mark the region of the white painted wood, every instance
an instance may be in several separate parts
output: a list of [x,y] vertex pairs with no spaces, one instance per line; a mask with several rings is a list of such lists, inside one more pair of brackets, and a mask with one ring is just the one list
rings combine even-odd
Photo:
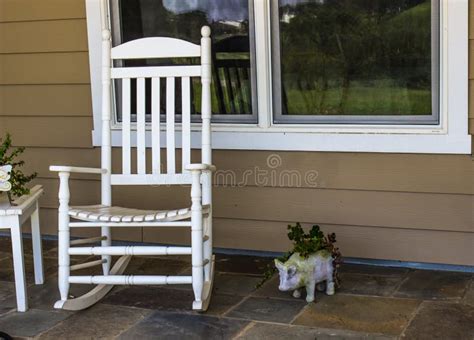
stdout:
[[111,175],[111,181],[112,185],[164,185],[181,184],[185,185],[187,184],[191,184],[192,180],[190,174],[165,174],[157,175],[149,174],[147,175]]
[[166,128],[167,165],[167,174],[175,174],[175,166],[176,168],[175,159],[175,77],[167,77],[166,80]]
[[143,175],[146,173],[146,161],[145,138],[145,78],[138,78],[137,81],[137,170],[138,174]]
[[72,265],[70,268],[70,271],[75,271],[93,267],[96,266],[101,265],[107,260],[103,259],[99,259],[101,260],[89,261],[91,262],[81,263],[76,265]]
[[42,244],[40,228],[39,213],[39,205],[37,200],[36,202],[34,211],[31,215],[31,224],[32,242],[33,254],[34,266],[35,280],[35,284],[44,284],[44,275],[42,253]]
[[209,279],[206,279],[204,283],[202,296],[202,300],[200,301],[194,301],[193,304],[193,310],[198,311],[206,311],[208,308],[211,298],[212,291],[213,287],[215,267],[215,257],[213,254],[209,263]]
[[100,241],[105,240],[105,237],[101,236],[97,236],[99,237],[86,238],[78,239],[70,241],[70,245],[72,246],[75,245],[79,245],[93,243]]
[[83,284],[92,284],[123,285],[160,285],[183,284],[191,284],[193,280],[192,276],[163,276],[156,275],[152,276],[128,275],[110,275],[106,276],[71,276],[69,280],[70,283]]
[[19,312],[26,312],[28,309],[28,301],[26,291],[25,268],[23,253],[23,243],[21,231],[21,226],[19,222],[12,219],[11,224],[11,231],[12,245],[13,259],[14,269],[15,283],[17,304],[17,308]]
[[156,246],[115,246],[111,247],[75,247],[69,249],[69,255],[111,255],[115,256],[120,255],[142,256],[157,255],[191,255],[191,247],[178,247]]
[[70,239],[68,206],[70,197],[68,181],[70,175],[69,172],[60,172],[59,175],[60,180],[59,195],[59,206],[58,213],[59,211],[58,222],[58,283],[61,300],[65,301],[68,297],[69,289],[70,261],[68,253]]
[[[133,40],[113,48],[111,53],[112,59],[139,59],[162,58],[193,57],[200,57],[200,46],[189,42],[177,39],[165,37],[151,37],[149,38],[144,38]],[[162,47],[166,45],[166,49]]]
[[126,78],[122,80],[122,174],[131,174],[131,111],[130,101],[131,93],[131,83],[130,79]]
[[[110,206],[112,202],[111,173],[112,169],[111,127],[112,107],[112,100],[111,96],[113,92],[112,90],[111,71],[112,64],[111,59],[111,50],[112,46],[111,39],[111,34],[109,28],[110,23],[107,19],[108,10],[107,0],[102,0],[103,7],[102,26],[102,135],[101,158],[101,167],[107,170],[106,174],[102,174],[101,183],[101,204]],[[101,235],[107,238],[101,242],[102,246],[110,246],[112,241],[111,231],[109,227],[101,227]],[[111,263],[111,257],[107,256],[103,256],[104,262],[102,266],[104,275],[108,275]]]
[[183,76],[197,77],[201,76],[201,67],[196,65],[192,65],[188,66],[169,66],[141,67],[131,67],[113,68],[111,71],[111,75],[112,79],[134,78],[145,77],[155,78],[160,77],[164,78],[169,77],[185,77]]
[[44,278],[42,258],[41,239],[38,209],[38,200],[43,192],[41,185],[36,185],[31,189],[29,194],[21,197],[15,200],[16,205],[12,207],[7,199],[0,201],[0,229],[10,229],[11,234],[13,259],[17,306],[18,312],[25,312],[28,308],[28,303],[25,279],[25,269],[22,234],[22,225],[27,219],[31,218],[31,226],[32,238],[35,284],[43,284]]
[[191,163],[191,86],[190,77],[183,77],[182,80],[181,90],[182,104],[182,163],[182,172],[184,173],[187,165]]
[[[54,308],[74,311],[86,309],[101,300],[114,286],[112,285],[99,285],[87,293],[79,297],[73,299],[65,300],[67,301],[60,300],[55,303]],[[131,258],[130,256],[123,256],[119,258],[110,271],[110,275],[121,275],[125,270]]]
[[[207,309],[212,277],[211,261],[212,255],[211,228],[211,172],[216,169],[211,164],[211,100],[210,89],[211,75],[210,30],[206,26],[201,31],[203,38],[195,53],[203,58],[200,66],[194,66],[123,68],[116,72],[112,64],[110,32],[104,22],[102,37],[102,118],[101,169],[52,166],[52,170],[59,172],[60,181],[59,198],[59,272],[58,277],[61,300],[55,303],[56,308],[75,310],[89,307],[103,297],[113,284],[193,284],[196,309]],[[145,210],[112,206],[111,185],[154,185],[175,184],[191,184],[191,207],[173,210]],[[111,227],[190,227],[192,242],[191,247],[134,246],[111,246]],[[129,255],[192,255],[192,276],[145,276],[121,275],[129,260]],[[123,123],[122,142],[124,146],[122,153],[122,174],[111,174],[111,157],[112,133],[111,114],[112,76],[123,77]],[[68,180],[71,172],[81,172],[101,174],[101,204],[86,206],[69,206],[70,197]],[[203,87],[201,100],[203,116],[202,161],[198,164],[191,164],[191,76],[200,76]],[[182,78],[182,121],[180,125],[182,133],[182,170],[187,173],[176,173],[176,155],[175,86],[176,78]],[[142,41],[115,48],[115,56],[133,57],[161,53],[159,56],[169,55],[170,50],[143,45],[144,40],[149,43],[168,41],[157,39],[142,39]],[[160,77],[166,78],[166,134],[167,174],[161,174],[160,148],[162,144],[160,129]],[[145,78],[152,78],[152,138],[146,138],[145,105],[146,101]],[[101,236],[70,242],[70,228],[101,227]],[[69,287],[71,283],[95,284],[100,285],[83,296],[75,299],[68,300]],[[137,79],[137,124],[131,124],[130,92],[132,77]],[[104,275],[94,276],[70,276],[71,270],[83,269],[102,264]],[[102,259],[71,266],[70,255],[92,256],[97,254]],[[152,143],[152,174],[146,174],[146,140]],[[137,151],[137,174],[131,174],[131,149],[135,140]],[[101,246],[85,247],[72,247],[71,246],[101,241]],[[110,271],[111,256],[123,256]],[[190,46],[187,42],[177,42],[177,47]],[[70,222],[71,218],[80,222]],[[202,230],[205,224],[205,236]]]
[[72,228],[95,228],[99,226],[117,227],[121,227],[128,228],[136,226],[137,227],[191,227],[191,221],[181,221],[177,222],[173,221],[169,221],[167,222],[72,222],[68,225]]
[[[69,208],[68,214],[73,218],[84,221],[118,222],[147,222],[184,220],[191,217],[191,208],[187,207],[182,209],[153,211],[127,208],[113,206],[94,205],[90,206],[74,206]],[[209,205],[205,205],[203,209],[205,212],[209,209]]]
[[160,101],[161,97],[160,90],[160,78],[154,77],[152,80],[152,174],[156,175],[161,173],[161,154],[160,131]]
[[53,166],[50,166],[49,170],[55,172],[63,172],[78,173],[99,174],[105,174],[107,173],[107,169],[92,168],[81,167],[63,166],[51,165]]
[[198,170],[191,170],[193,181],[191,191],[191,199],[192,203],[191,210],[191,235],[192,257],[192,285],[195,298],[195,302],[200,303],[202,300],[202,296],[204,280],[203,261],[203,234],[202,225],[203,217],[202,212],[201,197],[202,193],[201,189],[200,176],[201,172]]

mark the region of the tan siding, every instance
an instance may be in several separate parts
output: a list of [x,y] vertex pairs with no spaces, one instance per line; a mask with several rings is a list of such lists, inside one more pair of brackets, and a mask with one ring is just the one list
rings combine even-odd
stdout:
[[0,135],[9,132],[14,136],[14,141],[15,145],[26,146],[66,147],[91,147],[92,143],[92,119],[87,117],[8,117],[0,117]]
[[21,21],[44,20],[75,18],[85,18],[85,0],[0,0],[0,22]]
[[0,104],[0,116],[83,116],[92,117],[92,107],[90,85],[86,84],[75,85],[67,84],[68,85],[60,84],[58,85],[8,85],[0,86],[0,96],[3,100]]
[[[24,22],[0,23],[0,28],[2,43],[0,46],[0,53],[27,53],[50,52],[81,51],[87,51],[87,32],[85,23],[85,19],[77,19],[75,20],[64,20]],[[71,36],[75,36],[75,39],[70,39]]]
[[[474,232],[472,221],[472,210],[474,206],[474,196],[466,195],[397,193],[366,191],[328,190],[285,188],[266,188],[256,187],[234,188],[218,186],[214,188],[215,207],[214,212],[215,217],[250,220],[281,221],[282,225],[292,221],[328,224],[368,226],[372,227]],[[115,204],[146,209],[171,209],[184,207],[190,205],[189,187],[168,187],[158,188],[138,187],[132,188],[119,186],[114,189]],[[92,202],[96,204],[100,201],[99,182],[91,180],[71,180],[71,189],[75,205],[83,205]],[[46,190],[41,204],[46,207],[57,207],[58,179],[39,179],[38,181]]]
[[[474,163],[471,157],[460,155],[422,155],[298,152],[277,152],[282,159],[282,166],[276,170],[277,175],[283,170],[294,170],[303,175],[309,171],[317,171],[317,188],[311,188],[306,184],[275,187],[268,183],[259,186],[254,176],[250,176],[242,187],[232,188],[220,178],[214,191],[215,203],[215,244],[219,247],[280,251],[287,250],[286,226],[288,222],[301,221],[321,224],[326,231],[336,231],[344,256],[474,265],[474,215]],[[40,177],[35,181],[44,185],[45,193],[41,200],[41,221],[46,234],[55,234],[57,223],[57,198],[58,182],[56,176],[48,171],[49,164],[65,164],[97,167],[100,163],[100,150],[91,148],[92,125],[84,0],[0,0],[0,22],[16,22],[0,25],[0,63],[3,68],[0,74],[0,135],[8,130],[13,133],[15,144],[29,146],[25,156],[27,171],[38,171]],[[174,208],[189,204],[188,188],[136,188],[117,187],[113,191],[116,204],[147,208]],[[213,157],[219,169],[233,171],[238,182],[246,171],[269,170],[266,160],[272,152],[227,151],[217,150]],[[114,229],[114,239],[167,243],[189,243],[189,233],[171,230],[137,229]],[[71,182],[72,204],[96,204],[100,198],[100,183],[95,176],[73,175]],[[470,8],[470,60],[474,66],[474,8]],[[470,97],[474,98],[474,69],[470,67]],[[473,132],[474,101],[470,101],[471,132]],[[73,235],[90,235],[94,230],[75,230]],[[114,157],[114,168],[119,169],[119,157]]]
[[[457,155],[412,155],[388,154],[323,153],[277,152],[282,160],[282,167],[278,169],[277,176],[281,174],[280,170],[295,170],[303,175],[309,171],[317,171],[318,175],[316,180],[317,188],[324,189],[342,189],[349,190],[430,193],[474,194],[474,183],[470,180],[474,171],[474,163],[469,156]],[[215,175],[216,182],[221,185],[234,185],[242,181],[245,172],[255,172],[255,166],[263,171],[270,170],[265,162],[272,152],[264,151],[249,152],[245,151],[216,150],[213,155],[215,163],[219,170]],[[54,177],[48,170],[48,160],[53,163],[78,165],[96,167],[100,166],[100,150],[97,148],[88,152],[78,148],[35,148],[25,151],[29,161],[27,168],[37,170],[42,177]],[[120,149],[113,149],[113,167],[114,173],[120,171]],[[246,184],[256,186],[255,176],[248,176]],[[237,180],[225,179],[230,172],[235,173],[231,176]],[[308,187],[303,181],[300,186]]]
[[[327,232],[336,232],[339,245],[345,256],[352,257],[387,259],[405,261],[413,261],[443,263],[466,265],[472,265],[474,237],[474,233],[466,233],[388,228],[364,227],[349,225],[321,225],[322,229]],[[282,223],[255,220],[251,221],[215,218],[213,226],[216,243],[216,247],[239,249],[264,249],[268,251],[286,251],[290,246],[286,236],[286,224]],[[144,242],[167,242],[177,244],[189,244],[189,235],[181,231],[144,229]]]
[[3,67],[0,75],[0,85],[5,84],[86,84],[90,83],[88,58],[88,52],[76,52],[74,53],[48,53],[26,54],[0,54],[0,64]]

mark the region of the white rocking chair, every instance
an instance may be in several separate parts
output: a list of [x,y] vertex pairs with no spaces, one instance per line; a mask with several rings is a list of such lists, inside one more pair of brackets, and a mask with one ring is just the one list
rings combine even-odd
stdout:
[[[139,39],[111,48],[110,30],[104,29],[102,33],[103,62],[102,73],[102,124],[101,169],[64,166],[51,166],[49,170],[59,172],[59,268],[58,277],[61,300],[56,302],[55,308],[70,310],[82,310],[102,299],[116,285],[145,285],[192,284],[195,298],[192,306],[194,310],[205,311],[209,304],[213,282],[214,260],[212,249],[212,173],[213,169],[211,157],[211,95],[210,91],[211,75],[211,44],[209,27],[202,27],[201,46],[177,39],[159,37]],[[169,211],[155,211],[132,209],[112,206],[111,185],[171,185],[191,185],[191,207]],[[192,236],[191,247],[143,246],[112,246],[111,227],[190,227]],[[122,275],[132,255],[192,255],[192,276],[146,276]],[[70,196],[68,182],[70,173],[101,174],[101,205],[69,207]],[[122,171],[118,174],[112,174],[111,155],[111,80],[120,80],[122,85]],[[191,164],[191,77],[200,77],[202,85],[202,164]],[[201,65],[145,67],[112,67],[112,60],[167,58],[175,57],[200,57]],[[182,117],[181,128],[182,172],[175,170],[175,78],[181,78]],[[151,124],[152,172],[147,174],[146,162],[145,83],[146,78],[151,78],[152,91]],[[166,173],[161,173],[160,144],[160,80],[166,79],[166,139]],[[70,227],[101,227],[101,237],[70,241]],[[84,296],[70,299],[68,295],[70,284],[93,284],[98,285]],[[136,131],[132,129],[130,104],[131,100],[131,79],[136,79],[137,88]],[[102,265],[104,275],[90,276],[70,276],[71,271]],[[70,266],[70,255],[99,255],[102,259]],[[136,133],[137,173],[132,173],[131,160],[132,138]],[[121,256],[111,269],[111,257],[115,255]],[[79,246],[100,241],[102,246]]]

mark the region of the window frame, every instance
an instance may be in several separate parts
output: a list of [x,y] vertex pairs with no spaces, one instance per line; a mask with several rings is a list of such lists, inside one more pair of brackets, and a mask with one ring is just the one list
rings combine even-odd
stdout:
[[[243,124],[213,123],[213,148],[218,149],[309,151],[355,152],[464,154],[471,154],[471,136],[468,131],[468,0],[440,0],[440,118],[437,125],[405,124],[274,124],[272,117],[271,23],[270,0],[254,0],[255,31],[258,120],[258,124]],[[94,128],[92,135],[93,146],[100,146],[101,142],[101,24],[100,0],[86,0],[86,13],[88,34]],[[112,146],[121,146],[121,132],[119,126],[114,126],[112,133]],[[199,124],[194,124],[192,135],[199,140]],[[200,147],[197,143],[191,147]]]
[[[256,85],[255,58],[255,53],[256,49],[255,42],[255,31],[252,23],[254,20],[254,0],[248,0],[249,6],[249,16],[250,62],[251,67],[250,71],[252,114],[213,114],[211,121],[215,123],[244,124],[256,124],[258,121],[258,111]],[[108,0],[110,13],[109,17],[112,37],[112,45],[115,46],[122,43],[121,21],[114,19],[119,18],[121,9],[119,3],[120,0]],[[113,123],[116,128],[121,124],[117,118],[117,109],[120,105],[120,91],[115,91],[119,82],[115,82],[113,86],[115,99],[113,109],[114,113],[113,117],[114,119]],[[199,122],[199,118],[192,114],[191,121],[194,122]],[[181,114],[176,114],[176,121],[181,122]],[[122,61],[115,61],[115,66],[122,66]],[[163,123],[166,119],[166,115],[162,114],[161,116]]]
[[[281,81],[276,79],[272,82],[273,90],[273,121],[275,125],[280,124],[340,124],[344,123],[349,124],[364,124],[411,125],[415,124],[426,125],[435,125],[439,123],[440,115],[440,52],[441,26],[440,7],[442,0],[430,0],[432,8],[431,23],[431,30],[432,34],[431,41],[431,56],[432,64],[431,71],[432,111],[431,115],[332,115],[328,116],[322,115],[284,115],[281,108],[282,104],[278,98],[281,97]],[[270,0],[272,46],[273,70],[274,78],[281,78],[280,56],[281,50],[279,39],[280,34],[279,11],[278,0]]]

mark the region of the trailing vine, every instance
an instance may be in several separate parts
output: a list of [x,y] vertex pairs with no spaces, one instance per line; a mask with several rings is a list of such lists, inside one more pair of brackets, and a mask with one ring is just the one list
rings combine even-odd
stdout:
[[[309,232],[305,233],[304,229],[298,221],[295,225],[288,225],[288,238],[292,241],[293,249],[278,258],[279,261],[286,262],[293,253],[298,253],[302,258],[307,258],[312,254],[324,249],[329,252],[333,258],[334,272],[334,282],[338,288],[340,285],[340,280],[338,274],[338,269],[342,261],[342,257],[338,247],[335,246],[336,240],[336,236],[334,232],[325,236],[318,225],[313,225]],[[257,288],[259,288],[277,272],[277,269],[272,261],[266,268],[263,279],[258,283]]]
[[9,181],[12,186],[11,190],[7,192],[8,198],[11,205],[14,197],[20,197],[24,195],[29,194],[30,190],[26,185],[37,176],[36,172],[30,175],[25,175],[20,168],[26,163],[22,160],[17,160],[17,157],[23,153],[25,149],[24,147],[12,147],[11,134],[6,133],[5,137],[0,139],[0,165],[11,165],[12,169],[10,173],[10,177]]

